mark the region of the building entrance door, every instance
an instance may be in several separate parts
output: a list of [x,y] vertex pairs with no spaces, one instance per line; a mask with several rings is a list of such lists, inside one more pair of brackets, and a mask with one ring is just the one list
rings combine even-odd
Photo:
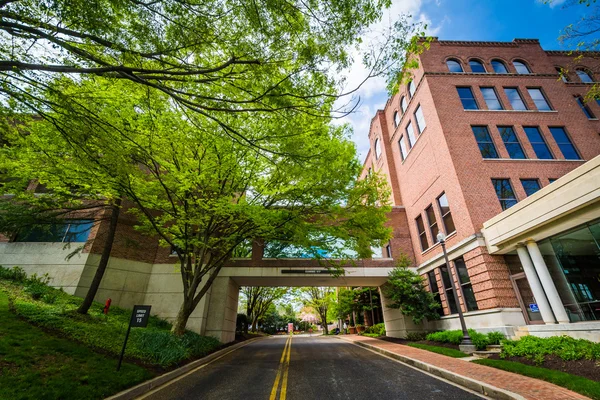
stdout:
[[543,320],[530,286],[524,273],[520,273],[511,276],[511,280],[520,305],[527,324],[544,324]]

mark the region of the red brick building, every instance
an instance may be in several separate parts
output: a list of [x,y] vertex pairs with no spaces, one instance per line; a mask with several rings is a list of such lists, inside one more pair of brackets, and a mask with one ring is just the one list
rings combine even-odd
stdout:
[[[522,325],[539,322],[539,315],[528,312],[528,304],[536,304],[515,252],[504,255],[490,255],[482,233],[483,223],[600,154],[600,102],[584,102],[584,97],[595,80],[590,71],[597,68],[600,58],[589,54],[574,62],[574,56],[563,52],[543,50],[537,40],[516,39],[511,42],[481,42],[443,41],[436,38],[428,49],[418,56],[419,67],[412,72],[412,80],[401,88],[372,119],[369,135],[371,147],[364,164],[363,177],[372,170],[387,176],[396,220],[406,219],[393,226],[405,236],[397,234],[390,245],[393,256],[403,252],[414,257],[417,271],[428,278],[430,289],[439,294],[445,317],[437,323],[439,328],[458,327],[458,321],[449,315],[456,313],[441,247],[436,238],[438,232],[445,233],[450,258],[462,277],[453,277],[460,285],[459,298],[471,326],[479,328]],[[410,243],[405,231],[399,227],[408,226]]]

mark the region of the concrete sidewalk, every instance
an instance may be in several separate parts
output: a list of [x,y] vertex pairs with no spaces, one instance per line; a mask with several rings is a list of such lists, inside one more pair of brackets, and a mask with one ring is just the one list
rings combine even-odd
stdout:
[[[339,338],[388,355],[399,360],[472,389],[476,390],[473,386],[474,381],[482,383],[483,387],[480,391],[493,398],[512,399],[521,398],[535,400],[579,400],[588,399],[587,397],[547,382],[466,361],[459,358],[453,358],[427,351],[378,339],[355,335],[344,335]],[[499,389],[499,393],[494,393],[495,388]]]

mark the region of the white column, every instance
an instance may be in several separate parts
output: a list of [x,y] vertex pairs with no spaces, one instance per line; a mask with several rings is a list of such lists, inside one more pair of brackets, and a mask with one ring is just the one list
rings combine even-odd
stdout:
[[569,319],[557,290],[554,284],[542,255],[536,242],[531,240],[526,242],[526,246],[542,285],[557,321],[560,323],[569,323]]
[[516,249],[522,266],[528,282],[536,301],[544,323],[549,324],[555,324],[556,322],[551,308],[535,270],[534,266],[529,256],[527,249],[521,245],[518,245]]

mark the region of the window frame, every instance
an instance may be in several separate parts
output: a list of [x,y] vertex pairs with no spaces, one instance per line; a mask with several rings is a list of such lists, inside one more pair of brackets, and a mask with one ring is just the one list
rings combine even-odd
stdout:
[[[447,67],[449,72],[452,73],[464,73],[464,69],[461,62],[459,60],[452,58],[446,60],[446,67]],[[453,62],[457,64],[460,69],[460,71],[452,71],[449,65],[447,65],[451,62]]]
[[[532,71],[528,64],[524,60],[518,59],[517,60],[513,60],[512,62],[516,72],[520,75],[525,75],[532,74]],[[517,63],[522,65],[523,66],[524,66],[527,71],[526,73],[521,72],[519,71],[519,67],[517,67]]]
[[[471,128],[477,144],[481,155],[483,159],[496,159],[500,158],[499,154],[496,147],[492,137],[488,128],[486,125],[472,125]],[[485,130],[486,134],[489,139],[489,141],[480,142],[476,133],[476,129],[480,129],[482,128]],[[493,150],[495,156],[489,157],[484,154],[484,150],[482,147],[482,145],[486,146],[491,145],[491,149]]]
[[374,150],[376,158],[376,160],[379,160],[382,154],[380,142],[380,138],[378,137],[376,138],[375,139],[374,146]]
[[[427,125],[424,116],[422,108],[420,104],[418,104],[413,114],[415,118],[416,124],[417,129],[419,133],[419,135],[423,133],[423,132],[426,128]],[[423,127],[421,127],[420,121],[422,121],[423,125]],[[418,114],[420,114],[421,118],[419,118]]]
[[402,96],[400,100],[400,108],[402,111],[402,116],[406,113],[407,107],[408,105],[406,101],[406,96]]
[[[438,243],[437,235],[440,231],[438,222],[437,221],[434,208],[432,203],[425,210],[425,214],[427,218],[427,221],[430,234],[432,238],[433,244],[434,245]],[[431,218],[430,215],[430,211],[431,213]]]
[[[424,225],[424,221],[421,214],[420,214],[415,218],[415,222],[417,227],[417,231],[422,252],[426,251],[430,246],[429,247],[429,242],[426,234],[426,230]],[[421,228],[422,226],[423,230],[421,232]],[[419,223],[420,220],[420,225]]]
[[593,120],[597,119],[589,107],[584,101],[582,96],[578,95],[574,95],[574,97],[581,110],[583,111],[587,118]]
[[[482,86],[484,87],[480,87],[480,90],[485,103],[488,110],[493,111],[500,111],[505,110],[504,106],[498,95],[497,91],[496,91],[495,87],[491,86]],[[488,100],[484,91],[484,90],[489,92],[490,89],[492,94],[493,92],[494,98],[493,100],[497,102],[500,108],[496,109],[497,108],[490,108],[490,103],[489,105]]]
[[[538,178],[519,178],[520,182],[523,189],[527,197],[531,196],[542,188],[540,181]],[[524,182],[534,182],[537,184],[537,188],[534,192],[528,193],[528,191]]]
[[[442,278],[442,284],[444,291],[445,299],[447,303],[449,312],[447,315],[459,314],[458,313],[456,302],[456,297],[457,293],[453,289],[454,285],[452,285],[452,278],[453,280],[452,272],[448,265],[444,264],[438,268],[440,275]],[[444,268],[446,269],[446,273],[448,277],[450,283],[449,288],[446,287],[446,283],[444,277]],[[448,292],[452,292],[452,301],[450,301],[449,297]]]
[[[511,106],[512,111],[528,111],[529,109],[519,89],[519,87],[514,87],[510,86],[512,87],[503,87],[505,94],[507,97]],[[522,104],[523,104],[524,109],[516,109],[514,105],[512,100],[511,102],[511,97],[507,91],[508,90],[514,90]]]
[[[501,60],[497,59],[493,59],[492,61],[491,59],[491,65],[494,72],[494,73],[499,74],[508,74],[509,72],[507,67],[505,63]],[[498,72],[495,67],[495,63],[498,64],[499,64],[504,68],[504,72]]]
[[412,122],[410,119],[407,124],[405,129],[408,140],[409,145],[409,149],[413,149],[412,148],[415,144],[417,140],[417,136],[415,136],[414,127],[412,126]]
[[[525,133],[537,159],[543,160],[556,159],[550,148],[546,139],[545,138],[543,133],[539,126],[522,126]],[[550,158],[541,158],[536,150],[536,145],[539,147],[542,143],[550,156]],[[536,129],[542,141],[540,142],[533,142],[528,132],[528,129]]]
[[[545,112],[550,111],[554,111],[554,109],[548,99],[547,95],[546,95],[541,87],[526,87],[527,91],[535,106],[538,111]],[[541,96],[541,101],[542,99],[547,107],[547,109],[541,109],[533,96],[531,91],[538,91]]]
[[[449,203],[447,194],[443,191],[436,199],[436,201],[441,218],[444,229],[446,236],[448,236],[456,231],[456,226],[453,220],[452,216],[452,212]],[[440,199],[444,196],[447,204],[448,211],[444,214]],[[452,222],[453,230],[449,232],[448,227],[446,223],[446,216],[449,216],[449,218]]]
[[[400,150],[401,160],[403,161],[405,160],[408,153],[406,150],[404,140],[404,135],[401,135],[398,141],[399,146]],[[406,153],[404,152],[406,151]]]
[[[492,184],[497,197],[500,203],[502,210],[504,211],[517,204],[519,200],[518,199],[515,191],[512,185],[510,178],[491,178]],[[508,186],[512,192],[513,197],[499,197],[502,195],[498,191],[496,185],[496,181],[504,181],[508,182]],[[506,204],[507,201],[514,201],[514,204],[507,207]]]
[[[433,296],[435,301],[436,301],[441,305],[437,312],[439,316],[444,316],[443,310],[443,306],[440,295],[440,290],[437,282],[437,278],[436,273],[434,268],[426,273],[429,287],[430,291]],[[435,291],[434,289],[435,286]]]
[[[564,126],[548,126],[550,132],[555,142],[559,148],[564,159],[571,160],[581,160],[583,159],[580,153],[574,143],[567,130]],[[561,144],[570,146],[577,157],[578,158],[567,158]],[[563,142],[559,142],[553,130],[558,130],[559,128],[562,132],[569,143]]]
[[[506,125],[501,125],[496,127],[503,142],[508,154],[510,159],[528,159],[527,155],[519,139],[514,126]],[[505,138],[503,134],[503,130],[507,128],[511,130],[516,141],[517,142],[509,141],[505,140]],[[521,153],[522,153],[523,157],[513,157],[512,151],[508,148],[513,148],[516,144],[519,148]],[[510,147],[507,145],[511,145]]]
[[399,110],[395,110],[393,116],[394,128],[396,128],[400,125],[401,117],[398,111]]
[[[477,301],[474,293],[472,289],[471,277],[470,277],[466,263],[463,257],[459,257],[451,261],[454,263],[454,268],[457,274],[458,281],[460,289],[461,295],[466,312],[475,311],[479,310]],[[465,287],[470,287],[473,295],[473,299],[475,303],[475,307],[473,308],[469,307],[469,303],[465,294]],[[465,270],[467,277],[468,275],[469,281],[463,282],[461,278],[462,276],[459,271],[459,267],[457,264],[457,260],[461,260]]]
[[416,90],[416,86],[413,78],[408,84],[407,89],[409,96],[410,99],[412,99]]
[[[60,234],[60,240],[25,240],[21,240],[21,236],[26,239],[31,235],[35,235],[42,232],[38,226],[32,226],[23,236],[21,231],[18,232],[13,239],[12,242],[26,243],[86,243],[89,239],[90,234],[96,223],[96,221],[92,219],[77,219],[72,218],[68,219],[64,219],[64,223],[50,224],[48,232],[43,231],[43,234],[51,235],[53,239],[58,239]],[[69,240],[69,235],[82,234],[80,233],[85,232],[85,240],[81,241]],[[74,234],[70,232],[72,226],[88,226],[82,231],[75,231]],[[57,231],[53,233],[51,229],[56,229]],[[37,228],[38,232],[34,232]]]
[[[471,86],[458,86],[456,87],[458,96],[462,106],[463,106],[463,110],[479,110],[480,108]],[[460,90],[462,89],[468,89],[471,95],[471,99],[468,100],[473,102],[475,106],[475,108],[465,108],[465,104],[463,100],[463,96],[462,98]]]
[[[470,59],[468,62],[471,73],[487,73],[487,71],[483,62],[477,59]],[[475,65],[480,66],[483,71],[473,71],[473,67],[472,63],[477,64]]]
[[[576,68],[575,71],[581,83],[588,83],[592,84],[595,83],[594,77],[593,76],[589,70],[585,68]],[[582,75],[586,76],[586,79],[582,79]],[[585,80],[588,79],[590,80]]]
[[565,83],[569,82],[569,78],[567,74],[565,73],[563,68],[559,66],[555,66],[555,69],[559,75],[560,79]]

